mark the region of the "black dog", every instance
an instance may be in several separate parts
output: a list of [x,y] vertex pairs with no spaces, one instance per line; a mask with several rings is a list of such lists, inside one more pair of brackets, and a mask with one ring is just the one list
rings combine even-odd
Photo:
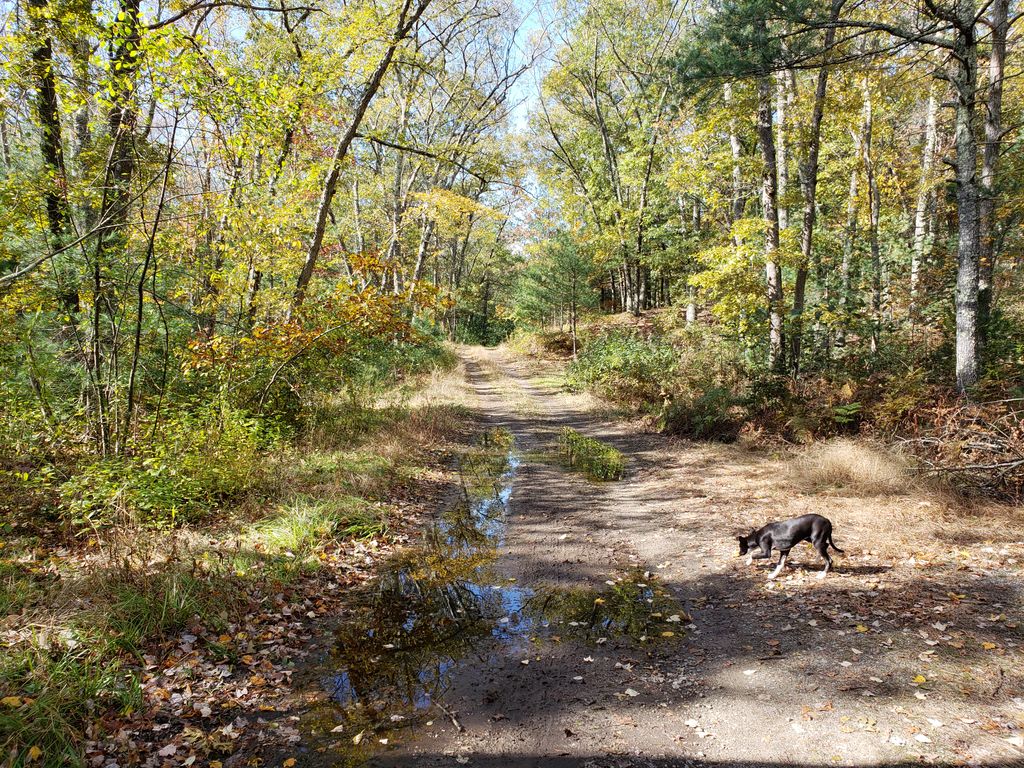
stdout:
[[827,518],[816,514],[808,514],[780,522],[772,522],[746,536],[739,536],[740,556],[747,554],[749,550],[760,549],[757,553],[748,555],[747,565],[756,559],[769,559],[773,548],[780,551],[780,559],[778,565],[769,578],[774,579],[781,571],[785,564],[789,552],[796,544],[809,540],[826,563],[825,569],[817,577],[823,580],[832,565],[832,560],[828,553],[829,546],[839,553],[843,553],[832,540],[832,524]]

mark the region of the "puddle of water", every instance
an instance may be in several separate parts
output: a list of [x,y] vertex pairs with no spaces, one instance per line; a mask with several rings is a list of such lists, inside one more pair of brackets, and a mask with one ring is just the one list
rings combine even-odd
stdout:
[[332,705],[311,714],[305,728],[319,734],[337,733],[337,743],[350,745],[342,759],[356,765],[385,739],[392,745],[410,733],[420,721],[447,717],[442,701],[462,660],[484,659],[500,652],[509,656],[542,638],[556,634],[575,637],[584,642],[604,642],[603,638],[621,636],[648,643],[677,635],[685,613],[648,572],[630,572],[596,589],[532,589],[504,579],[493,566],[505,536],[507,514],[519,461],[510,432],[494,429],[460,459],[460,472],[464,491],[462,500],[440,516],[425,534],[423,543],[396,556],[363,594],[357,608],[337,628],[325,688]]
[[528,637],[534,623],[524,610],[533,592],[503,580],[491,568],[503,539],[513,480],[518,463],[511,434],[503,429],[486,433],[477,448],[466,453],[459,463],[464,492],[462,500],[444,513],[426,532],[422,545],[396,556],[364,595],[360,607],[337,628],[326,692],[337,705],[344,733],[350,738],[360,731],[402,727],[443,697],[449,686],[450,673],[460,659],[496,640],[507,643]]

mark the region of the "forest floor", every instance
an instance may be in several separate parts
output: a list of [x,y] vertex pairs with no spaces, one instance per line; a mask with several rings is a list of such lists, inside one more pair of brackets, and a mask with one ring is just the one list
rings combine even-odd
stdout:
[[[433,519],[390,559],[378,560],[372,580],[308,649],[308,659],[290,682],[296,692],[276,709],[296,735],[286,751],[264,752],[268,764],[328,765],[631,768],[671,766],[1024,765],[1024,669],[1020,657],[1024,546],[1017,510],[962,502],[912,482],[896,494],[864,496],[852,489],[808,490],[794,471],[796,451],[682,441],[655,434],[590,397],[563,390],[558,362],[520,358],[507,350],[461,349],[468,388],[460,394],[492,437],[464,458],[461,487],[451,484]],[[821,563],[809,546],[794,549],[791,566],[775,581],[737,555],[736,535],[767,522],[814,511],[832,519],[836,543],[845,550],[826,579],[816,579]],[[565,425],[612,445],[628,458],[624,479],[594,483],[559,462],[556,437]]]

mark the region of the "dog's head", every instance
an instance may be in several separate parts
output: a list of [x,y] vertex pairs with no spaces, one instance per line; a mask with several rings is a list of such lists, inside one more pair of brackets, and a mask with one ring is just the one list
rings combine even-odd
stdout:
[[745,536],[741,535],[737,537],[739,544],[739,556],[746,555],[749,549],[756,546],[756,541],[753,541],[753,536],[749,535]]

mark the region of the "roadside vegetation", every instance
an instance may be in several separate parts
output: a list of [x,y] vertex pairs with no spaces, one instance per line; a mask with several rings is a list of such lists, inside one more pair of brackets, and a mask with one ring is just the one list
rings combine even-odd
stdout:
[[829,440],[828,447],[811,451],[823,477],[865,475],[864,483],[891,490],[916,478],[962,493],[1017,503],[1024,492],[1024,464],[1019,463],[1024,408],[1007,382],[992,382],[990,391],[969,401],[956,396],[928,362],[910,348],[886,368],[867,369],[861,360],[834,361],[830,368],[806,373],[798,379],[773,373],[730,340],[725,329],[713,322],[687,323],[683,308],[647,312],[641,318],[589,316],[580,326],[580,350],[573,358],[567,331],[551,328],[517,334],[511,345],[522,353],[565,360],[564,386],[589,391],[644,419],[657,431],[698,439],[762,445],[809,445]]
[[[429,391],[453,364],[450,354],[437,346],[401,375],[399,386],[383,389],[376,378],[358,393],[318,398],[317,410],[301,426],[278,420],[244,419],[230,412],[194,421],[190,434],[168,429],[147,456],[133,461],[81,459],[75,465],[64,452],[57,463],[24,463],[18,473],[8,473],[5,522],[0,533],[0,612],[3,616],[3,654],[0,663],[0,747],[11,764],[77,765],[91,748],[113,755],[132,746],[111,741],[118,728],[144,734],[167,703],[151,682],[154,672],[174,663],[184,636],[190,654],[211,665],[193,664],[194,686],[206,689],[199,716],[215,734],[219,708],[239,706],[231,692],[252,675],[241,656],[267,620],[259,606],[286,592],[290,603],[316,598],[358,549],[385,547],[430,497],[429,474],[444,464],[448,447],[467,436],[467,412],[450,401],[431,401]],[[236,745],[229,739],[194,746],[194,755],[212,759],[230,756]],[[283,642],[271,668],[285,667],[295,649]]]

